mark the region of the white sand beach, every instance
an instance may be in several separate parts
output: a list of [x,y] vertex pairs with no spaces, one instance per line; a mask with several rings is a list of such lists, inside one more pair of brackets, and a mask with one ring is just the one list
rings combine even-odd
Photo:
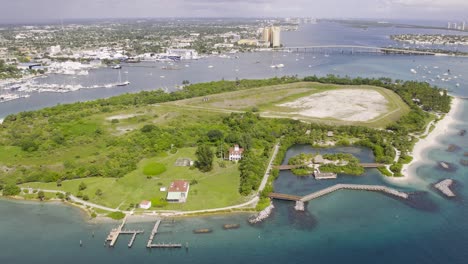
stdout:
[[462,100],[454,97],[451,104],[451,108],[450,112],[445,115],[444,118],[437,122],[435,127],[432,132],[428,133],[427,137],[419,140],[415,145],[412,153],[413,159],[411,163],[403,166],[402,172],[404,177],[394,178],[391,180],[404,181],[415,181],[416,165],[423,162],[427,159],[426,153],[427,149],[438,145],[437,138],[447,132],[447,127],[451,125],[455,121],[454,114],[457,113],[460,108]]

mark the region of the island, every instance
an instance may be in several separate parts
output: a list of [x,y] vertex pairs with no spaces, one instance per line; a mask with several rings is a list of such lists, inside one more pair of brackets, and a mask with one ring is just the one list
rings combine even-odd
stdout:
[[[280,165],[288,148],[295,144],[311,144],[317,146],[357,145],[367,147],[373,151],[376,161],[386,165],[378,170],[388,176],[402,176],[402,165],[410,162],[413,145],[437,116],[450,111],[451,98],[446,91],[421,82],[407,81],[394,81],[387,78],[374,79],[341,77],[329,75],[324,77],[313,76],[302,78],[291,76],[261,80],[221,81],[188,85],[181,90],[169,93],[159,90],[128,94],[93,101],[62,105],[7,116],[0,128],[0,182],[3,195],[26,199],[61,200],[72,203],[86,210],[93,217],[107,215],[116,219],[123,218],[125,214],[194,215],[206,213],[261,210],[271,208],[268,196],[273,190],[273,182],[279,171],[272,166]],[[328,160],[347,160],[350,171],[354,170],[357,161],[353,157],[328,155]],[[343,170],[329,165],[328,171]]]

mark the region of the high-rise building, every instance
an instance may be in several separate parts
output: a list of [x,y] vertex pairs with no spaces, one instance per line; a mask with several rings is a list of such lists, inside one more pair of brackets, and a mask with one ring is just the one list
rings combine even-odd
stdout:
[[448,22],[447,30],[448,29],[452,28],[451,27],[451,22]]
[[465,21],[463,21],[462,24],[461,30],[463,30],[464,32],[465,28]]
[[280,27],[271,27],[271,43],[272,47],[280,47],[281,45],[280,33],[281,31]]
[[263,29],[262,40],[265,42],[270,42],[270,27],[266,27]]

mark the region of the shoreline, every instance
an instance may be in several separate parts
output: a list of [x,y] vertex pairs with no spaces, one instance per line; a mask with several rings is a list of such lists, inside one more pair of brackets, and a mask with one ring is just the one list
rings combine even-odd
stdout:
[[433,131],[429,132],[425,138],[422,138],[417,141],[413,148],[411,155],[414,159],[408,164],[404,164],[402,170],[403,177],[397,178],[400,180],[404,180],[406,181],[415,179],[416,166],[415,165],[427,162],[427,157],[426,150],[440,144],[436,139],[447,132],[447,127],[454,123],[456,121],[453,115],[459,111],[462,103],[462,99],[456,97],[452,97],[451,108],[449,112],[440,120],[436,123]]

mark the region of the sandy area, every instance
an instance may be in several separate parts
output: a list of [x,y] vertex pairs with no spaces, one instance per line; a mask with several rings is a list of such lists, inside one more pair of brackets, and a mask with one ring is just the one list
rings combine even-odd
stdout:
[[339,90],[335,90],[323,92],[300,98],[292,102],[284,103],[277,106],[286,107],[294,109],[300,109],[300,111],[293,113],[304,116],[318,118],[333,118],[346,121],[368,121],[374,119],[387,112],[387,99],[377,91],[364,89],[341,89]]
[[461,100],[457,98],[453,98],[450,112],[441,120],[437,122],[435,127],[433,131],[428,134],[426,138],[419,140],[415,145],[411,154],[413,158],[412,163],[403,165],[402,171],[403,177],[385,177],[387,181],[396,184],[401,183],[405,184],[406,187],[408,183],[415,184],[421,184],[425,185],[427,184],[423,179],[416,177],[416,169],[422,162],[427,161],[427,149],[439,145],[437,138],[447,132],[447,127],[449,127],[452,123],[456,121],[453,117],[456,112],[460,109],[461,104]]
[[121,114],[123,115],[118,115],[107,117],[106,120],[114,120],[112,119],[121,120],[126,119],[142,115],[143,114]]

